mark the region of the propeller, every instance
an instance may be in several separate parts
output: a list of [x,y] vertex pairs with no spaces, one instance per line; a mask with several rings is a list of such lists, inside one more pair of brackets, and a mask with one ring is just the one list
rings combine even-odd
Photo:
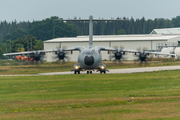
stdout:
[[145,47],[141,48],[143,49],[139,48],[137,49],[138,53],[135,53],[135,56],[139,58],[136,60],[141,62],[142,65],[143,62],[147,63],[147,61],[151,61],[152,57],[147,57],[150,55],[146,52],[147,50],[147,48]]
[[45,57],[44,55],[46,54],[44,54],[39,51],[35,51],[32,55],[31,58],[33,58],[33,60],[37,63],[39,61],[42,63],[44,61]]
[[59,62],[61,61],[65,62],[65,58],[68,62],[69,61],[69,57],[66,55],[69,53],[63,50],[67,47],[62,46],[64,47],[60,48],[62,47],[57,48],[57,51],[55,52],[56,56],[54,56],[55,61],[57,58]]
[[122,56],[125,55],[125,52],[123,51],[124,47],[120,46],[118,49],[118,46],[114,46],[113,48],[117,50],[115,51],[113,51],[113,55],[109,57],[116,60],[113,60],[116,61],[117,59],[117,61],[121,62],[121,59],[126,59]]

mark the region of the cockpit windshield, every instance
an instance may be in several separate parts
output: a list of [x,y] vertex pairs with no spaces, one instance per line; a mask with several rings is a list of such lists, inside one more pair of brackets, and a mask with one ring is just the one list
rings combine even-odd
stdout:
[[93,55],[93,53],[91,52],[86,52],[85,54],[86,56],[91,55]]

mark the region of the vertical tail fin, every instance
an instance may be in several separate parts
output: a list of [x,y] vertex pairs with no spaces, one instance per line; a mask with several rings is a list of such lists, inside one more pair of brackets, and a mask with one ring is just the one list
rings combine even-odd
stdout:
[[93,44],[93,16],[90,16],[89,19],[89,46],[92,46]]

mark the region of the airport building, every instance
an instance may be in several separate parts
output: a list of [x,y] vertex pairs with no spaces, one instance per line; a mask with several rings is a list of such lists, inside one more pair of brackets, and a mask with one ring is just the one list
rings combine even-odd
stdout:
[[[172,28],[170,29],[154,29],[150,34],[132,35],[105,35],[93,36],[93,45],[96,46],[105,46],[109,47],[118,46],[123,46],[124,49],[131,49],[136,50],[136,49],[145,47],[147,50],[151,50],[154,51],[158,50],[157,46],[162,45],[166,45],[177,46],[180,41],[180,28]],[[45,41],[44,42],[44,50],[51,49],[55,49],[61,47],[84,46],[88,46],[89,42],[89,36],[77,36],[77,37],[57,38]],[[77,51],[73,51],[73,54],[69,54],[70,61],[77,61],[79,52]],[[102,60],[110,60],[110,55],[107,51],[103,51],[102,54]],[[54,58],[55,54],[51,53],[47,53],[47,61],[49,62],[54,60]],[[132,60],[136,59],[132,53],[128,53],[126,56],[126,57],[128,60]]]

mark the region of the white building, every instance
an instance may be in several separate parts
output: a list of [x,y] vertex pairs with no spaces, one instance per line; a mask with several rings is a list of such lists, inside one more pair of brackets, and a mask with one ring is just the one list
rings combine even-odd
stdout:
[[[118,46],[122,46],[126,49],[135,49],[135,50],[140,47],[145,47],[149,50],[156,50],[156,47],[158,43],[173,42],[178,43],[179,40],[180,42],[180,35],[166,35],[156,33],[156,34],[135,35],[106,35],[100,36],[102,35],[97,36],[93,36],[93,45],[96,46],[105,46],[109,47]],[[89,36],[76,36],[78,37],[59,38],[44,41],[44,50],[57,48],[61,46],[61,47],[66,46],[64,47],[81,46],[88,46],[89,42]],[[78,56],[79,52],[75,51],[71,54],[69,55],[70,59],[70,61],[77,61]],[[110,58],[108,53],[103,51],[102,54],[102,59],[105,60],[109,60]],[[47,61],[53,61],[53,56],[55,56],[55,55],[51,53],[47,53]],[[134,54],[130,53],[127,56],[128,61],[129,60],[131,60],[135,59],[134,56]]]
[[180,28],[164,28],[162,29],[155,29],[149,34],[156,34],[169,35],[180,35]]

